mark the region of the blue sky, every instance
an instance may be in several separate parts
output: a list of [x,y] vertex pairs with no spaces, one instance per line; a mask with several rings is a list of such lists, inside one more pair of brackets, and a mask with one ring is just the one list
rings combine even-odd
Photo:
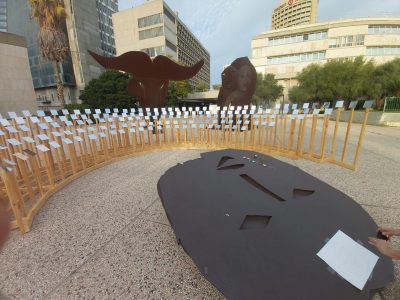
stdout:
[[[236,57],[251,56],[251,37],[270,29],[272,9],[278,4],[280,0],[166,0],[167,4],[175,11],[179,11],[179,16],[183,21],[202,43],[210,53],[211,59],[211,84],[221,83],[220,75],[223,66],[230,64]],[[318,21],[324,21],[357,17],[386,16],[395,16],[400,17],[400,0],[320,0],[318,15]],[[141,4],[144,0],[119,0],[119,6],[120,10],[126,9]]]

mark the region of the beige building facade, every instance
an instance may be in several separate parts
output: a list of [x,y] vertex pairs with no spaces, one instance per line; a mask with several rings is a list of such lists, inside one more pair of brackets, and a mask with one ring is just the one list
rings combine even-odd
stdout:
[[273,10],[272,21],[272,30],[283,28],[291,27],[300,25],[316,23],[317,19],[318,4],[319,0],[281,0],[281,3]]
[[37,110],[37,105],[35,99],[35,94],[29,65],[28,54],[25,38],[10,33],[0,32],[0,112],[3,118],[8,118],[7,112],[15,112],[19,113],[23,110],[29,110],[33,112]]
[[164,55],[169,57],[186,65],[191,65],[197,62],[201,59],[205,61],[204,66],[196,76],[190,80],[191,85],[195,86],[201,82],[210,85],[210,55],[206,49],[179,18],[177,13],[170,8],[164,0],[148,0],[144,4],[113,14],[113,20],[117,55],[132,51],[143,51],[153,58],[159,55]]
[[400,56],[400,18],[362,18],[304,25],[290,28],[268,31],[252,38],[252,62],[258,73],[270,73],[275,75],[279,82],[284,88],[284,96],[288,95],[288,91],[297,84],[296,77],[304,68],[313,63],[322,64],[330,60],[341,59],[353,59],[359,56],[363,56],[368,60],[372,60],[379,65]]

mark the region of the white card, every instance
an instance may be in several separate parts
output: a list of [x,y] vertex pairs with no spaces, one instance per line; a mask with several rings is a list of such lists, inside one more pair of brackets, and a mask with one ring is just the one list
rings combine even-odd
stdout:
[[7,127],[6,128],[9,133],[18,133],[18,132],[13,126],[9,126]]
[[10,126],[10,124],[7,119],[0,119],[0,122],[2,126]]
[[18,125],[20,125],[25,124],[25,120],[21,117],[16,117],[15,120]]
[[27,110],[23,110],[22,112],[25,118],[26,117],[30,117],[31,115],[31,113]]
[[47,124],[43,123],[39,123],[38,126],[43,130],[47,130],[48,128]]
[[317,256],[323,260],[342,277],[354,286],[361,290],[363,289],[373,270],[379,258],[379,257],[361,245],[339,230],[317,254]]
[[7,139],[7,142],[14,146],[18,146],[22,144],[17,140],[13,138],[11,139]]
[[68,144],[66,145],[71,144],[74,143],[68,138],[64,138],[63,141],[63,143]]
[[49,140],[49,137],[48,136],[44,134],[37,135],[37,137],[42,141]]
[[57,142],[53,141],[49,142],[49,143],[51,147],[57,149],[55,148],[60,148],[61,147]]
[[22,140],[28,143],[34,143],[35,142],[31,137],[27,136],[26,137],[22,137]]
[[37,145],[36,147],[39,151],[44,152],[46,152],[50,150],[49,148],[48,148],[44,145]]
[[335,107],[338,108],[343,108],[344,102],[345,101],[337,101]]

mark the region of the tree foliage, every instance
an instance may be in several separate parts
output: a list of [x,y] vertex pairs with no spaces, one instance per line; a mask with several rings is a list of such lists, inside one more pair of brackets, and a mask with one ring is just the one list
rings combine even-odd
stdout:
[[38,41],[41,56],[46,60],[53,62],[53,65],[55,73],[55,80],[57,88],[57,95],[62,107],[65,107],[65,102],[59,64],[65,60],[68,54],[68,41],[66,35],[65,21],[67,16],[63,0],[28,0],[31,8],[31,15],[33,19],[35,19],[39,26]]
[[252,102],[256,104],[256,105],[269,106],[271,102],[273,102],[281,95],[283,91],[283,86],[279,85],[277,80],[275,79],[275,75],[271,74],[267,74],[263,75],[262,73],[257,73],[257,81],[255,93]]
[[313,102],[334,101],[340,99],[351,101],[349,100],[381,99],[387,96],[395,96],[400,94],[400,59],[396,59],[382,65],[376,66],[373,61],[367,61],[362,57],[358,57],[353,60],[332,60],[323,65],[316,64],[312,64],[307,67],[299,74],[297,78],[299,85],[291,89],[289,96],[291,101],[300,103],[305,102]]
[[92,109],[119,108],[121,109],[126,108],[126,109],[134,107],[137,101],[135,97],[131,96],[127,91],[128,83],[130,79],[129,75],[115,70],[107,70],[97,78],[90,81],[80,96],[82,103]]
[[187,81],[170,81],[168,89],[166,99],[166,105],[169,106],[177,106],[178,102],[185,97],[191,92],[191,88],[189,82]]
[[209,86],[206,82],[202,81],[199,81],[195,87],[194,90],[196,92],[204,92],[209,91]]

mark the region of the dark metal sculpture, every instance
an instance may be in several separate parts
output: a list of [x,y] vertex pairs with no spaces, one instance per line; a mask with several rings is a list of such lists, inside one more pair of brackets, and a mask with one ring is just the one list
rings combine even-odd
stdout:
[[218,97],[218,105],[221,106],[230,106],[228,105],[239,106],[250,105],[252,97],[255,91],[257,78],[257,74],[255,68],[247,57],[243,57],[237,59],[228,67],[223,71],[221,75],[222,79],[222,85]]
[[[348,196],[296,167],[272,158],[247,151],[226,150],[202,154],[202,158],[190,161],[172,168],[161,177],[158,184],[158,191],[167,215],[178,240],[185,250],[191,257],[203,275],[229,299],[370,299],[370,292],[383,287],[393,280],[393,262],[388,258],[383,256],[372,246],[368,244],[368,237],[376,235],[377,225],[364,209]],[[316,254],[339,229],[379,256],[378,262],[364,289],[360,291],[336,274]]]
[[132,78],[128,86],[128,90],[130,94],[138,97],[141,106],[146,107],[161,107],[165,106],[165,98],[167,93],[169,80],[178,81],[190,79],[198,73],[204,64],[203,60],[190,67],[183,66],[164,56],[158,56],[152,60],[146,53],[139,51],[134,51],[128,52],[117,57],[105,57],[89,51],[90,55],[101,65],[105,68],[123,71],[132,74]]

